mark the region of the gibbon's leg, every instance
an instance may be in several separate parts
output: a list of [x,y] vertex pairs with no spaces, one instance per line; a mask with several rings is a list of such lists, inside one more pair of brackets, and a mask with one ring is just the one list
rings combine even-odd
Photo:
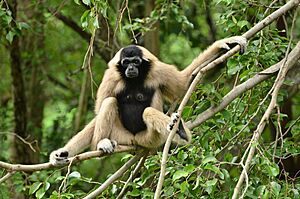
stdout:
[[[144,122],[146,123],[147,128],[148,129],[143,132],[139,133],[135,135],[136,144],[146,147],[150,148],[157,147],[164,143],[170,131],[168,131],[168,125],[169,125],[173,118],[172,119],[168,116],[154,108],[150,107],[149,107],[144,110],[143,115]],[[191,133],[189,130],[181,120],[179,127],[179,128],[173,140],[175,143],[180,144],[186,144],[190,142],[191,140]]]
[[91,144],[92,149],[102,150],[107,153],[113,153],[114,149],[117,144],[123,144],[128,145],[132,144],[134,139],[133,135],[128,132],[122,125],[119,118],[118,109],[117,99],[114,97],[109,97],[104,99],[101,105],[101,107],[96,118],[95,128]]
[[95,124],[95,117],[89,124],[85,126],[85,128],[75,135],[64,147],[59,149],[52,152],[51,152],[49,160],[53,165],[64,164],[68,162],[68,157],[71,157],[77,154],[82,151],[90,145],[94,130]]

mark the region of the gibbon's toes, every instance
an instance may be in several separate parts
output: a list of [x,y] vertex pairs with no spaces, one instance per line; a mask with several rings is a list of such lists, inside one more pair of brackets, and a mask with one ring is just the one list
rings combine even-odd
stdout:
[[179,115],[176,111],[175,113],[172,113],[171,117],[171,121],[170,122],[167,126],[167,130],[169,131],[173,131],[172,130],[175,124],[178,120],[179,119]]
[[188,141],[188,137],[186,132],[183,126],[182,121],[180,121],[178,128],[178,130],[176,132],[180,137],[181,138],[187,141]]
[[113,140],[109,140],[108,138],[103,138],[105,139],[100,140],[97,145],[97,150],[101,150],[105,153],[110,153],[114,152],[114,149],[117,144],[117,142]]
[[49,160],[52,165],[63,165],[69,163],[68,157],[69,153],[68,151],[63,148],[59,149],[55,151],[53,151],[50,155],[50,160]]

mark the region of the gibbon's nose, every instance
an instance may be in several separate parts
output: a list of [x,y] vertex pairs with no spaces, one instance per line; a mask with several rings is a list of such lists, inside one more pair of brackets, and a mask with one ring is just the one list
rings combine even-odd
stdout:
[[128,67],[129,72],[130,71],[133,71],[134,69],[133,65],[130,64]]

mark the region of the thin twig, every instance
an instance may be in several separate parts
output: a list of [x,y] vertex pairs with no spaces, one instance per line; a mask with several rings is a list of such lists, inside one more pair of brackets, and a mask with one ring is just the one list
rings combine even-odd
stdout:
[[[278,93],[282,85],[288,71],[291,67],[295,65],[300,57],[300,42],[298,42],[297,46],[290,53],[285,56],[283,64],[278,74],[274,84],[271,90],[273,90],[272,95],[271,101],[266,111],[257,127],[249,144],[248,148],[250,148],[249,151],[245,164],[245,168],[243,169],[235,188],[233,194],[232,199],[236,199],[242,187],[243,182],[249,168],[256,149],[255,143],[257,143],[263,130],[264,130],[266,124],[272,112],[272,111],[277,104],[277,99]],[[290,41],[288,47],[287,52],[288,54],[289,50],[291,44],[292,38],[290,38]],[[293,30],[294,24],[294,20],[293,21],[293,22],[291,30]],[[296,19],[295,18],[297,11],[295,11],[294,19]],[[246,185],[245,190],[247,190],[248,186],[247,187]]]
[[141,153],[139,153],[136,155],[122,166],[122,167],[111,176],[98,188],[82,199],[92,199],[100,195],[105,189],[119,178],[134,164],[142,158],[140,157],[142,157],[150,151],[147,150],[145,150]]
[[117,199],[121,199],[125,194],[128,187],[128,184],[133,181],[133,180],[144,164],[145,161],[148,155],[149,154],[145,154],[140,160],[135,169],[134,169],[124,185],[122,189],[117,197]]
[[15,174],[14,170],[13,172],[9,172],[6,174],[1,178],[0,179],[0,185],[2,183],[11,177]]
[[[240,46],[238,45],[220,57],[210,63],[199,71],[195,78],[191,84],[182,101],[178,109],[178,113],[180,118],[184,107],[188,101],[197,84],[202,78],[205,73],[209,70],[213,68],[217,65],[223,62],[228,58],[232,56],[240,50]],[[248,39],[255,35],[259,31],[268,25],[277,18],[282,15],[286,12],[294,7],[299,4],[300,0],[293,0],[295,1],[290,1],[279,9],[273,13],[257,24],[243,35],[244,37]],[[176,122],[172,130],[168,136],[167,140],[164,147],[162,159],[161,164],[161,170],[157,186],[154,197],[156,199],[160,198],[162,188],[165,175],[166,165],[167,160],[168,156],[168,152],[173,138],[178,127],[179,122]]]

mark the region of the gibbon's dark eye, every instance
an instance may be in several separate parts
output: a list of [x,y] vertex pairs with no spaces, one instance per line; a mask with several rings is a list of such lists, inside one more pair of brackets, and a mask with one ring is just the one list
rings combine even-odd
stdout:
[[131,61],[127,59],[123,59],[121,62],[122,65],[127,66],[130,62]]
[[135,59],[132,61],[135,65],[139,65],[141,62],[141,60],[139,59]]
[[125,95],[125,99],[128,101],[132,99],[132,96],[131,95],[127,95],[126,97]]
[[136,96],[136,99],[139,101],[144,101],[144,95],[142,93],[138,93]]

